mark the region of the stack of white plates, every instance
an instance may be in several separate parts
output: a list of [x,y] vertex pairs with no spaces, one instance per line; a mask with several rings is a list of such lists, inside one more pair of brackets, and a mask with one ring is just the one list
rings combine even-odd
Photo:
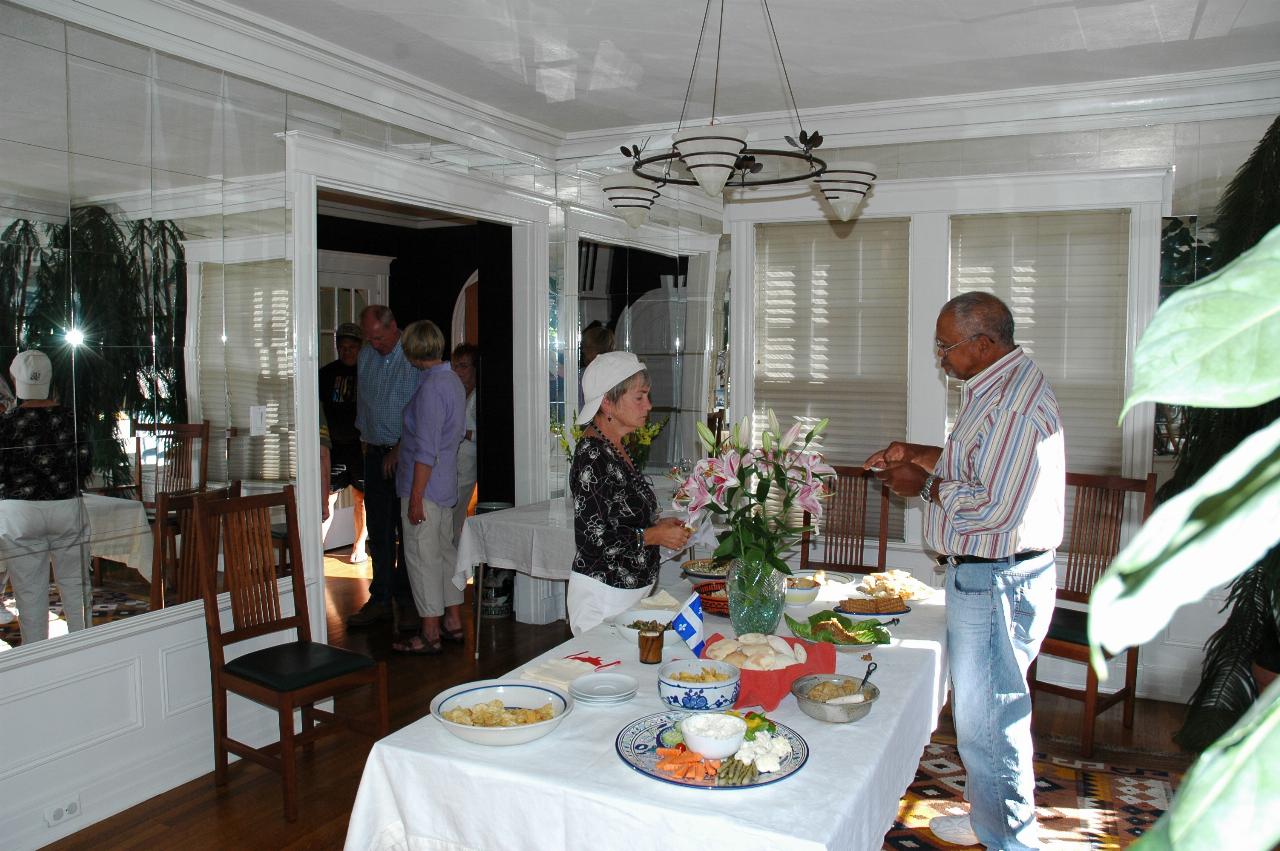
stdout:
[[635,678],[621,673],[603,672],[584,675],[574,680],[570,685],[570,693],[578,704],[600,706],[620,704],[630,700],[637,694],[638,684]]

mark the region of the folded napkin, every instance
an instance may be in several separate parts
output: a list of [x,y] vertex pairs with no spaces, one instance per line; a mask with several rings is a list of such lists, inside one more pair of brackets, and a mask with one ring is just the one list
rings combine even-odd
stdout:
[[650,597],[643,598],[638,604],[638,608],[647,610],[652,609],[659,610],[678,611],[681,606],[680,602],[665,590],[660,590],[658,593]]
[[[798,644],[803,645],[807,653],[807,661],[777,670],[761,671],[744,669],[740,670],[740,694],[734,708],[761,706],[766,712],[774,710],[789,693],[791,684],[804,675],[834,673],[836,663],[836,651],[833,644],[822,642],[813,643],[794,638],[782,638],[793,646]],[[707,639],[703,654],[703,659],[712,645],[725,637],[717,633]]]
[[596,666],[584,661],[576,659],[554,659],[524,670],[520,675],[521,679],[539,682],[567,690],[571,682],[581,676],[592,673],[596,670]]
[[664,561],[673,561],[680,553],[688,551],[692,553],[692,548],[696,546],[708,547],[713,549],[718,545],[717,534],[709,514],[702,516],[696,527],[692,529],[690,537],[687,541],[685,547],[679,550],[674,550],[664,547],[659,547],[660,558]]

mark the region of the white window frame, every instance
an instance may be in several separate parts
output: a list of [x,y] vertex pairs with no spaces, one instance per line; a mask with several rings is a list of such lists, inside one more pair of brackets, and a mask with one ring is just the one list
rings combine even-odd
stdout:
[[[295,394],[298,458],[316,458],[319,452],[318,354],[315,330],[317,326],[317,189],[322,187],[356,195],[434,209],[511,226],[512,275],[515,499],[521,505],[548,498],[549,472],[545,450],[549,391],[547,329],[549,306],[548,233],[554,197],[425,164],[420,161],[298,131],[282,133],[286,152],[286,184],[291,200],[294,316],[294,338],[296,342]],[[326,636],[323,599],[319,472],[316,465],[298,464],[299,522],[313,632]]]
[[[1134,346],[1158,306],[1160,218],[1171,214],[1172,169],[1120,169],[1085,172],[990,175],[884,181],[877,184],[859,215],[864,218],[910,218],[908,389],[908,441],[937,445],[945,441],[946,383],[930,348],[938,309],[949,299],[950,219],[955,215],[1124,209],[1129,211],[1128,280],[1124,389],[1126,397],[1131,387]],[[725,206],[724,226],[731,239],[731,384],[730,417],[736,422],[754,409],[755,227],[764,223],[813,222],[830,219],[818,194],[781,187],[751,191],[751,203],[730,203]],[[1141,478],[1150,471],[1155,407],[1148,403],[1137,407],[1123,422],[1121,474]],[[918,555],[921,538],[921,511],[909,503],[905,526],[905,541],[890,548]]]

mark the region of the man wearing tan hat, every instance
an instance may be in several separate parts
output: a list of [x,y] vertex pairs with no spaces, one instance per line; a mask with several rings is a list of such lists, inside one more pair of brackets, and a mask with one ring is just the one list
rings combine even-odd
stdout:
[[81,481],[90,471],[89,443],[79,433],[72,413],[49,397],[53,370],[49,358],[40,351],[23,351],[14,358],[10,370],[20,405],[0,418],[0,560],[6,563],[18,606],[24,645],[47,639],[49,630],[49,581],[51,564],[60,591],[69,632],[85,628],[85,585],[81,545],[87,541],[88,525],[80,498]]
[[349,322],[339,325],[334,334],[338,359],[319,369],[319,396],[328,424],[331,443],[331,467],[345,467],[345,474],[333,480],[333,487],[340,490],[348,483],[353,487],[353,521],[355,536],[350,557],[350,563],[360,563],[367,559],[365,544],[367,535],[365,520],[364,494],[365,482],[361,436],[355,425],[357,405],[357,362],[364,339],[360,325]]

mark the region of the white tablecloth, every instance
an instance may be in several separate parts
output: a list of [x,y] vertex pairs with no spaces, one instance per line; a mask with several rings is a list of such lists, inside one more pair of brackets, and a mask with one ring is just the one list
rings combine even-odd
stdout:
[[[656,668],[639,664],[636,647],[605,624],[550,651],[528,665],[582,651],[624,664],[610,669],[636,676],[641,688],[634,700],[614,707],[577,706],[556,730],[538,741],[515,747],[487,747],[460,741],[429,715],[375,744],[368,759],[349,825],[346,849],[484,849],[669,851],[673,848],[790,849],[845,851],[880,848],[935,725],[946,690],[945,615],[940,592],[931,601],[917,603],[894,631],[893,645],[874,649],[881,697],[867,717],[848,726],[823,723],[805,716],[789,696],[770,716],[796,730],[811,747],[808,764],[782,782],[753,789],[717,791],[679,788],[641,775],[624,764],[615,752],[615,735],[632,720],[665,709],[657,697]],[[838,653],[838,671],[861,674],[866,667],[859,653]],[[731,634],[727,618],[707,617],[707,630]],[[667,648],[665,658],[689,657],[688,649]],[[678,599],[688,594],[686,586],[669,589]]]
[[93,494],[84,494],[83,501],[88,514],[90,527],[90,555],[126,564],[136,570],[149,582],[152,570],[153,539],[150,525],[142,502]]
[[[482,563],[495,567],[514,570],[538,579],[565,581],[569,579],[576,549],[572,508],[568,499],[561,497],[499,511],[467,517],[461,534],[455,566],[454,582],[458,588],[465,588],[475,566]],[[675,485],[670,479],[658,478],[653,482],[661,510],[668,508]]]

